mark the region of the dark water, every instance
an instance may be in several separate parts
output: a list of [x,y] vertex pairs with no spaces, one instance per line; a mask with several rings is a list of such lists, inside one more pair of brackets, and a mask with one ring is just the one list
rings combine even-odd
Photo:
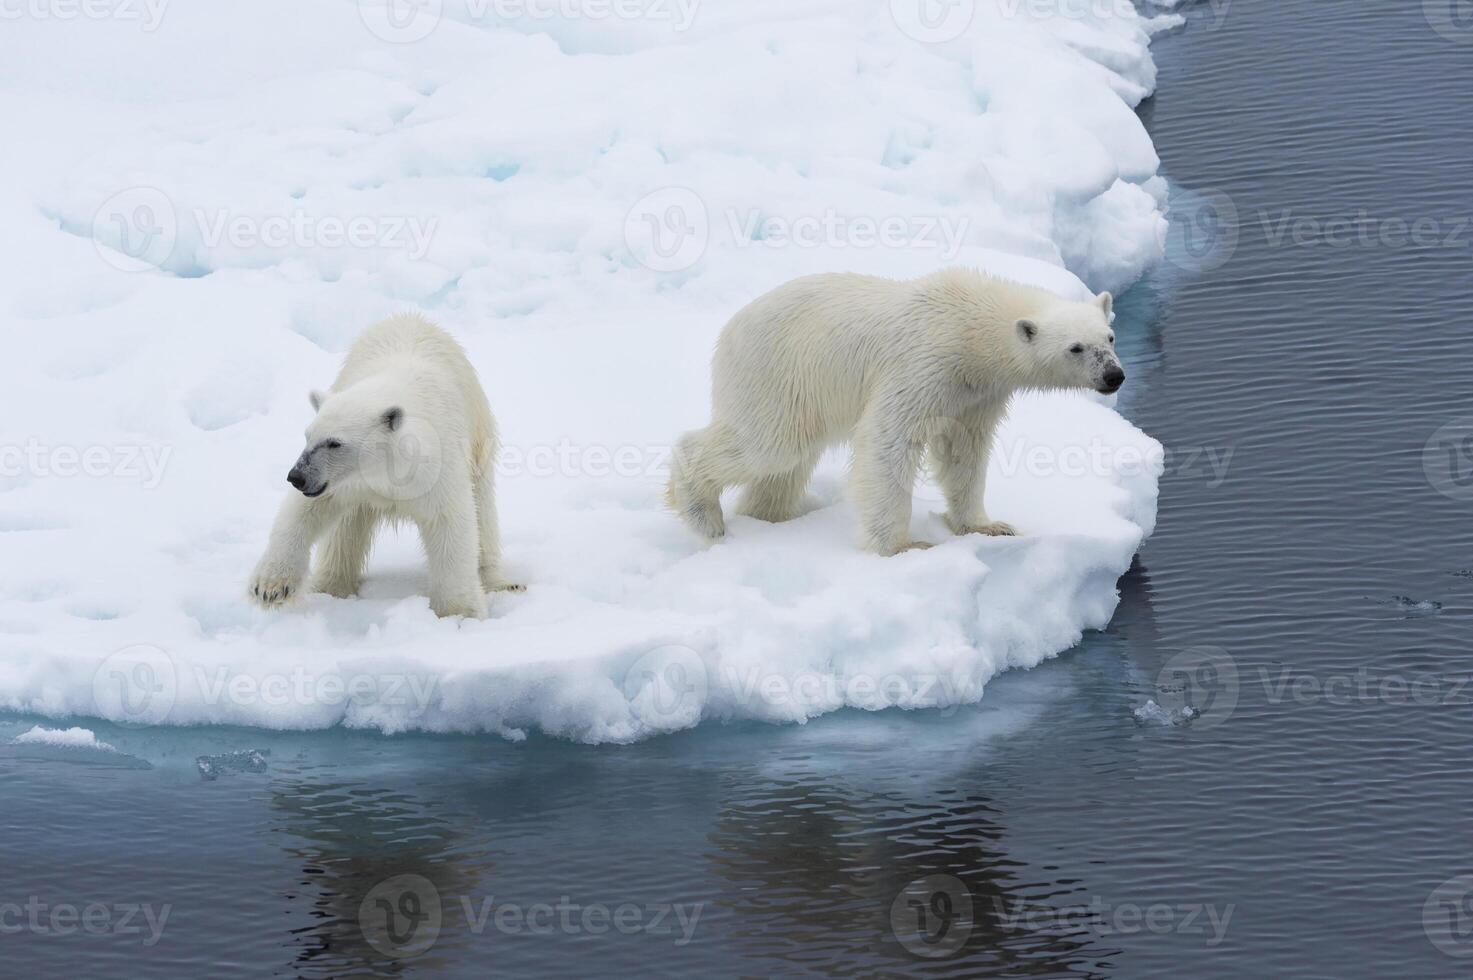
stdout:
[[[1122,299],[1120,329],[1132,380],[1123,409],[1171,450],[1157,532],[1123,583],[1113,624],[1059,660],[991,684],[984,705],[956,712],[833,715],[801,728],[709,728],[628,748],[335,733],[306,736],[215,729],[156,732],[96,726],[99,736],[152,765],[77,763],[60,750],[0,748],[0,974],[205,976],[233,968],[278,975],[900,974],[970,976],[1457,976],[1472,962],[1473,917],[1473,865],[1473,440],[1453,423],[1473,416],[1473,170],[1473,19],[1427,17],[1456,4],[1405,0],[1239,0],[1190,8],[1188,28],[1157,42],[1161,94],[1142,108],[1169,173],[1182,183],[1170,265]],[[1201,713],[1190,724],[1139,723],[1131,712],[1149,697],[1169,713],[1190,702]],[[202,779],[194,758],[244,748],[270,754],[216,760],[217,779]]]

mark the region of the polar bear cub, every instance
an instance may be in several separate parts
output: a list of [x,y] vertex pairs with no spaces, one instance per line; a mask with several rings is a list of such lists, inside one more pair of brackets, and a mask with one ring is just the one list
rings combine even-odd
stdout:
[[947,503],[946,523],[955,534],[1015,535],[1013,527],[993,519],[984,507],[986,469],[992,436],[1014,392],[1026,389],[1088,389],[1112,394],[1125,381],[1110,326],[1112,299],[1108,292],[1082,303],[966,269],[949,269],[907,282],[853,274],[814,275],[792,281],[756,299],[733,317],[719,337],[712,365],[712,422],[682,437],[673,456],[668,500],[690,527],[709,540],[725,535],[720,495],[728,486],[745,485],[740,512],[769,522],[796,517],[806,485],[823,450],[838,442],[853,441],[851,487],[866,547],[885,555],[928,545],[910,540],[913,484],[926,451]]
[[404,313],[371,326],[355,341],[330,391],[310,394],[316,416],[306,430],[305,447],[286,477],[294,488],[280,508],[267,549],[251,578],[250,593],[262,606],[275,606],[301,593],[308,571],[310,550],[318,543],[317,563],[309,589],[341,597],[357,594],[376,527],[383,521],[411,520],[418,526],[428,560],[430,604],[436,615],[486,616],[485,590],[509,588],[499,577],[500,550],[493,484],[497,437],[494,419],[475,372],[461,347],[445,332],[417,315]]

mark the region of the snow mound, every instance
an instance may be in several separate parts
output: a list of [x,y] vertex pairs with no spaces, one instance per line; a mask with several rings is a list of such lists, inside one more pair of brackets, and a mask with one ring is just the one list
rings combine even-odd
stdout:
[[[108,17],[13,19],[0,99],[15,152],[0,160],[1,261],[0,330],[13,357],[0,364],[7,409],[0,421],[0,707],[56,718],[302,729],[339,725],[628,741],[718,718],[800,721],[834,709],[973,703],[997,671],[1038,664],[1110,619],[1117,579],[1153,525],[1160,447],[1093,396],[1021,398],[1001,435],[989,480],[988,510],[1027,535],[1014,541],[946,536],[934,486],[918,487],[915,532],[939,547],[884,560],[856,550],[840,455],[820,466],[806,515],[782,527],[733,518],[729,541],[705,549],[660,504],[672,440],[707,420],[710,348],[725,319],[753,296],[801,273],[846,270],[907,277],[962,263],[1076,296],[1129,284],[1161,253],[1164,189],[1151,143],[1132,109],[1156,84],[1148,39],[1175,20],[1119,4],[985,0],[951,5],[964,19],[917,17],[906,0],[722,0],[588,6],[581,17],[509,16],[512,7],[446,1],[430,19],[388,20],[381,5],[263,2],[248,9],[212,5],[107,7]],[[374,318],[405,307],[423,311],[461,339],[481,374],[505,438],[498,494],[509,569],[530,591],[496,596],[487,622],[440,621],[429,612],[417,543],[406,534],[379,542],[361,598],[311,597],[285,612],[260,613],[243,596],[308,418],[306,391],[329,383],[353,335]]]
[[52,729],[41,726],[35,726],[27,731],[18,735],[12,740],[12,744],[21,745],[43,745],[53,747],[79,749],[90,749],[110,752],[116,751],[112,745],[98,740],[94,732],[88,729],[77,727],[65,729]]

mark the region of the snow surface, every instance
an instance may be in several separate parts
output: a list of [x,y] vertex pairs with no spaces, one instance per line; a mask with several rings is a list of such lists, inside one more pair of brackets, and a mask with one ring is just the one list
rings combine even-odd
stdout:
[[[849,269],[903,277],[964,263],[1075,295],[1128,285],[1160,254],[1165,190],[1154,149],[1132,109],[1155,86],[1149,36],[1178,22],[1165,4],[1008,0],[953,3],[942,21],[918,17],[908,0],[652,0],[550,4],[447,0],[404,22],[370,2],[153,3],[26,7],[0,40],[0,101],[11,151],[0,158],[0,324],[10,356],[0,360],[0,706],[52,718],[99,717],[117,722],[483,731],[623,742],[713,719],[803,720],[834,709],[973,703],[998,670],[1036,665],[1109,621],[1118,578],[1153,525],[1160,447],[1092,395],[1031,396],[1016,404],[991,467],[988,510],[1027,535],[1013,540],[946,536],[934,486],[918,487],[915,533],[942,546],[885,560],[858,551],[838,453],[819,468],[808,514],[782,527],[733,518],[727,542],[704,548],[660,504],[668,445],[707,418],[710,350],[722,323],[748,299],[798,274]],[[420,309],[461,338],[482,376],[506,442],[498,491],[509,572],[530,590],[494,597],[489,621],[436,620],[412,533],[380,539],[360,599],[313,596],[284,612],[260,612],[243,595],[310,415],[306,391],[329,384],[352,337],[376,316]]]

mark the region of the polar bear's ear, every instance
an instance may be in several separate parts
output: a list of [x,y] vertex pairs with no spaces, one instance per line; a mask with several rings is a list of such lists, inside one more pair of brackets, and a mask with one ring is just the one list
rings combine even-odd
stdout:
[[388,409],[382,414],[382,423],[391,431],[396,431],[402,424],[404,412],[401,407],[396,406]]
[[1095,302],[1100,308],[1107,319],[1112,315],[1113,303],[1113,297],[1110,292],[1106,291],[1095,297]]
[[1016,324],[1019,334],[1023,341],[1031,343],[1036,337],[1038,333],[1038,326],[1034,321],[1027,319],[1019,319]]
[[309,392],[309,400],[315,413],[320,410],[321,405],[327,397],[326,393],[319,390],[313,390]]

